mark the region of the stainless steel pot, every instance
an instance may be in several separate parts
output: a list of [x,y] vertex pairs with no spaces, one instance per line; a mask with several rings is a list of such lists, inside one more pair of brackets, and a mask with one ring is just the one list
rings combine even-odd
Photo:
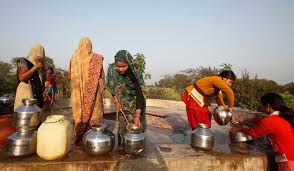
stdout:
[[232,113],[228,111],[224,110],[225,109],[221,106],[219,106],[215,108],[213,114],[214,119],[216,122],[217,123],[220,125],[225,125],[229,123],[232,118]]
[[6,141],[6,151],[9,156],[25,156],[33,154],[36,152],[36,145],[37,141],[36,132],[35,130],[33,133],[23,135],[16,132],[8,137]]
[[0,97],[0,104],[7,106],[11,105],[13,102],[13,98],[8,94],[6,94]]
[[106,125],[92,125],[90,130],[84,134],[82,144],[84,150],[90,154],[95,155],[99,155],[104,154],[109,152],[113,149],[114,141],[114,135],[108,130]]
[[212,150],[214,146],[214,136],[212,131],[210,130],[208,125],[204,124],[198,124],[197,128],[196,129],[192,131],[191,136],[191,146],[195,148],[199,148],[205,150]]
[[144,133],[142,127],[138,127],[133,124],[131,124],[127,127],[127,131],[128,131],[124,137],[124,141],[123,145],[124,147],[124,151],[129,154],[141,154],[144,150],[145,148],[146,138]]
[[36,130],[39,125],[40,121],[39,120],[39,114],[41,111],[41,110],[36,104],[37,100],[35,99],[23,99],[22,101],[23,105],[19,106],[15,109],[15,111],[14,115],[16,115],[14,122],[16,125],[17,131],[21,134],[33,131],[34,130]]
[[[252,137],[242,132],[238,132],[234,134],[232,133],[230,133],[230,137],[231,143],[236,143],[245,142],[252,141],[253,139]],[[248,123],[244,122],[246,123],[241,123],[240,126],[244,128],[247,128],[252,126],[252,124]]]

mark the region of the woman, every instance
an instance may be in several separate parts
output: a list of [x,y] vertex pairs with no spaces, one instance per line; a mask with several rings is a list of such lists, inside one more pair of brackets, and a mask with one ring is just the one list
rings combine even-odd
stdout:
[[[211,128],[211,114],[208,107],[210,104],[209,100],[217,96],[218,98],[218,105],[225,107],[225,109],[231,112],[234,104],[234,92],[230,87],[236,78],[234,71],[226,70],[221,72],[218,76],[213,76],[205,77],[197,81],[193,84],[187,87],[186,87],[184,95],[182,96],[182,100],[186,105],[186,109],[188,120],[192,130],[197,128],[197,123],[203,123],[209,125]],[[223,100],[223,96],[222,92],[226,94],[228,98],[228,105],[226,108]]]
[[[109,65],[107,77],[107,88],[111,93],[113,97],[116,110],[119,114],[117,119],[119,122],[119,128],[118,132],[121,141],[126,132],[127,123],[126,119],[131,122],[138,126],[142,126],[143,130],[147,129],[146,128],[146,120],[145,115],[146,103],[141,86],[143,86],[144,82],[142,74],[138,69],[134,68],[133,59],[129,52],[125,50],[121,50],[116,53],[115,58],[115,62]],[[123,117],[123,113],[125,114],[127,118]]]
[[16,92],[15,102],[14,105],[14,109],[19,106],[22,105],[22,99],[29,98],[33,98],[37,99],[37,106],[41,108],[42,108],[44,104],[43,97],[43,87],[42,78],[43,78],[42,74],[41,69],[43,69],[43,61],[45,56],[45,52],[43,47],[42,46],[37,44],[38,45],[33,45],[31,49],[27,58],[20,58],[17,62],[17,72],[18,86]]
[[[257,119],[249,119],[252,121],[257,122],[257,125],[251,128],[243,128],[236,124],[231,130],[231,132],[234,133],[241,131],[253,137],[253,138],[257,138],[262,137],[267,135],[268,139],[271,143],[276,155],[275,160],[278,164],[279,171],[294,171],[294,145],[293,147],[294,141],[294,112],[285,105],[281,96],[275,93],[268,93],[260,98],[262,104],[264,113],[269,115],[262,119],[258,122]],[[244,121],[239,120],[243,123]],[[250,120],[246,120],[247,122]]]
[[74,125],[75,144],[80,145],[84,133],[88,130],[90,125],[103,123],[103,95],[105,84],[105,78],[103,68],[103,56],[95,53],[92,50],[92,45],[91,40],[87,37],[83,37],[80,41],[79,45],[77,49],[73,55],[71,59],[70,67],[71,91],[71,101],[75,127]]

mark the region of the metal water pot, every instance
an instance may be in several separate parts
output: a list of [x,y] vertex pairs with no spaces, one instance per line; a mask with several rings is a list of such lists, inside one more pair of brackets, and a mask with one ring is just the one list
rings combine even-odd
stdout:
[[215,108],[213,114],[214,119],[216,122],[217,123],[220,125],[225,125],[229,123],[232,118],[232,113],[228,111],[224,110],[225,109],[221,106],[219,106]]
[[99,155],[104,154],[109,152],[113,149],[114,143],[114,135],[108,130],[106,125],[102,124],[103,125],[92,125],[90,130],[84,134],[82,142],[83,149],[90,154],[95,155]]
[[195,148],[199,148],[205,150],[212,150],[214,145],[214,136],[212,131],[210,130],[208,125],[204,124],[198,124],[196,129],[192,131],[191,138],[191,146]]
[[11,105],[13,102],[13,98],[8,94],[6,94],[0,97],[0,104],[7,106]]
[[[230,132],[230,137],[231,143],[238,143],[251,141],[254,139],[249,135],[248,135],[243,132],[238,132],[234,134]],[[243,123],[241,123],[240,126],[244,128],[248,128],[254,125],[246,122]]]
[[13,115],[17,115],[14,118],[14,122],[16,125],[17,131],[21,134],[33,131],[34,130],[36,130],[39,125],[40,121],[39,120],[39,114],[41,111],[41,110],[36,104],[37,100],[35,99],[23,99],[22,101],[23,105],[17,107],[14,112],[18,112]]
[[132,124],[131,124],[127,127],[127,131],[128,131],[124,137],[123,148],[124,146],[124,151],[129,154],[140,154],[144,151],[146,142],[146,138],[144,133],[142,127],[137,127],[136,125]]
[[36,131],[33,132],[28,134],[20,134],[17,132],[13,133],[15,134],[10,135],[6,141],[6,151],[9,156],[25,156],[30,155],[35,153],[36,151],[37,140]]

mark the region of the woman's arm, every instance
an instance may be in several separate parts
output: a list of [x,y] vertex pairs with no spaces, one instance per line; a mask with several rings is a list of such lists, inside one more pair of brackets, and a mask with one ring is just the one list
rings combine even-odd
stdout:
[[113,97],[114,103],[116,110],[116,112],[120,112],[122,110],[122,106],[120,102],[119,101],[118,97],[116,95],[112,95]]
[[40,62],[38,62],[35,66],[28,70],[27,68],[21,67],[20,67],[18,71],[18,75],[19,81],[27,81],[34,73],[38,68],[42,67],[42,63]]

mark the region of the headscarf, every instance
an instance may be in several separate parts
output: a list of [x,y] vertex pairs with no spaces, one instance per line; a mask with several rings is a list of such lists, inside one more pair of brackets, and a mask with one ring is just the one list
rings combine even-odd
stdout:
[[136,74],[134,65],[133,60],[133,58],[130,53],[126,50],[121,50],[117,52],[114,58],[115,60],[119,60],[122,61],[127,62],[128,65],[130,70],[131,70],[131,71],[135,76],[140,85],[143,86],[144,83],[142,78],[141,77],[140,79],[138,74]]
[[[88,37],[83,37],[80,41],[79,45],[77,49],[72,57],[70,66],[71,88],[71,99],[73,115],[75,122],[75,143],[79,144],[82,138],[82,137],[89,127],[89,125],[100,123],[103,121],[103,106],[102,91],[98,91],[101,87],[99,83],[103,69],[103,56],[92,52],[92,43]],[[97,110],[94,109],[97,108]]]
[[34,66],[35,64],[36,66],[37,60],[43,60],[45,57],[45,53],[44,48],[43,46],[39,44],[36,44],[32,46],[29,52],[28,58],[30,62],[34,64]]

